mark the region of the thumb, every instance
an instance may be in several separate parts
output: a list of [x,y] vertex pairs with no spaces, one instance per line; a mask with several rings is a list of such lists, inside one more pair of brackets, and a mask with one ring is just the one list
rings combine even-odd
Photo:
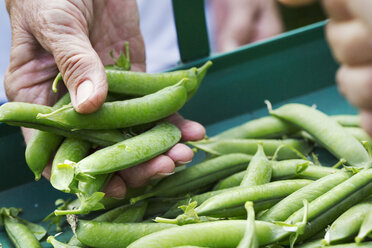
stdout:
[[42,16],[37,19],[32,26],[36,38],[43,48],[53,55],[58,68],[61,73],[67,88],[71,96],[71,102],[76,111],[80,113],[90,113],[96,111],[103,103],[106,97],[108,88],[104,67],[98,55],[92,46],[89,39],[88,22],[89,11],[84,10],[84,7],[77,8],[73,7],[68,11],[56,11],[53,7],[46,11],[41,12]]
[[104,67],[98,55],[91,45],[87,37],[79,37],[61,34],[61,36],[57,43],[53,45],[52,52],[63,78],[66,86],[71,96],[71,102],[76,111],[80,113],[90,113],[96,111],[103,103],[106,97],[108,88],[107,85],[107,80]]

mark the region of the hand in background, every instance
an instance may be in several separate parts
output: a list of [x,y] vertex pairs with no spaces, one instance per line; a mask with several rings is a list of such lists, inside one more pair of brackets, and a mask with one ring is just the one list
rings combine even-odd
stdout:
[[220,0],[212,0],[211,4],[216,16],[216,24],[217,46],[219,51],[224,52],[230,51],[243,45],[270,37],[281,33],[283,30],[282,22],[279,13],[275,0],[234,0],[230,1]]
[[[139,27],[139,17],[135,0],[108,0],[104,1],[78,0],[57,0],[53,1],[45,0],[32,1],[20,0],[7,0],[6,5],[10,16],[12,32],[12,44],[10,62],[5,78],[5,88],[9,100],[36,103],[46,105],[51,105],[60,97],[51,91],[51,84],[59,69],[63,77],[67,88],[70,93],[73,106],[79,113],[90,113],[96,111],[103,103],[107,94],[107,82],[104,65],[113,63],[108,53],[112,50],[120,51],[125,41],[130,42],[130,50],[132,69],[136,71],[145,71],[145,52],[143,39]],[[179,143],[165,154],[138,166],[117,173],[105,189],[108,196],[122,197],[125,193],[126,186],[140,186],[147,182],[150,178],[163,176],[173,171],[176,163],[186,162],[192,159],[193,153],[188,147]],[[181,129],[183,140],[197,140],[203,138],[206,130],[198,123],[186,120],[176,114],[168,119]],[[32,135],[32,129],[23,129],[26,143]],[[50,172],[50,166],[43,172],[47,177]],[[60,88],[60,94],[66,91]]]
[[354,105],[360,109],[361,117],[361,125],[372,137],[372,20],[370,12],[372,8],[372,2],[368,0],[354,0],[350,1],[342,0],[324,0],[323,4],[330,17],[330,20],[326,28],[326,34],[335,58],[342,64],[337,73],[337,80],[340,92]]

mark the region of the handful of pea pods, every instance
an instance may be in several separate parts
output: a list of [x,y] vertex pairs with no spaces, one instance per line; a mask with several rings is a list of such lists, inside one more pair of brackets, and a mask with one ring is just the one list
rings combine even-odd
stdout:
[[[21,103],[4,104],[0,109],[0,121],[11,124],[39,129],[26,148],[26,159],[37,180],[55,150],[50,181],[53,187],[64,192],[77,194],[78,199],[57,209],[54,213],[58,215],[67,215],[74,234],[67,245],[51,235],[46,241],[56,247],[259,247],[372,247],[372,176],[370,146],[370,137],[359,128],[358,116],[329,116],[316,109],[300,104],[287,104],[275,110],[269,109],[271,115],[247,122],[201,141],[187,143],[207,155],[205,160],[192,166],[180,166],[177,172],[146,187],[129,190],[124,200],[105,199],[101,190],[114,172],[146,161],[166,151],[181,139],[180,131],[173,125],[159,120],[180,109],[195,92],[211,63],[207,62],[203,67],[181,71],[152,75],[127,71],[113,67],[106,68],[110,91],[114,93],[98,112],[87,116],[76,113],[69,103],[69,95],[65,96],[53,107]],[[322,166],[315,155],[309,156],[314,146],[322,147],[340,161],[333,167]],[[16,247],[40,247],[39,241],[30,235],[17,243]],[[90,215],[75,218],[77,214],[85,214],[103,209],[109,210],[90,220]],[[98,145],[103,148],[89,155],[91,148]],[[145,84],[134,84],[139,77]],[[33,239],[33,243],[28,242],[28,238]]]

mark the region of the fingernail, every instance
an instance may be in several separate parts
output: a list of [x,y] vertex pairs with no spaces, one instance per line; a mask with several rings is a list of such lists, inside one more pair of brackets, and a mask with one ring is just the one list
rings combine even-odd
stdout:
[[81,105],[83,103],[92,95],[93,91],[93,84],[90,80],[86,80],[78,86],[77,91],[76,100],[77,106]]
[[171,175],[175,173],[176,172],[172,172],[170,173],[158,173],[156,174],[152,177],[151,178],[152,180],[157,179],[163,178]]
[[191,160],[187,161],[186,162],[184,161],[178,161],[177,160],[176,165],[184,165],[189,163],[193,161]]

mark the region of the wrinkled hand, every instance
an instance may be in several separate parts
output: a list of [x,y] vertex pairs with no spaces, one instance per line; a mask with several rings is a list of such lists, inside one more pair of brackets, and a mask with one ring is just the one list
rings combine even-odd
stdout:
[[[139,19],[136,0],[105,0],[100,1],[84,0],[39,0],[35,1],[19,0],[7,0],[6,5],[10,16],[12,32],[12,44],[10,62],[5,78],[5,88],[9,100],[36,103],[46,105],[52,105],[60,96],[51,92],[51,83],[59,70],[62,74],[66,87],[70,93],[73,106],[79,113],[90,113],[96,111],[103,103],[107,94],[107,82],[104,66],[113,62],[109,55],[110,50],[118,52],[123,49],[123,45],[126,40],[130,43],[130,49],[132,69],[136,71],[145,71],[145,55],[144,42],[139,27]],[[190,161],[194,155],[186,145],[178,144],[165,154],[140,165],[117,173],[105,189],[107,196],[123,197],[127,186],[134,187],[141,186],[151,178],[164,176],[173,171],[176,164]],[[206,130],[198,123],[186,120],[176,114],[168,119],[180,128],[184,140],[197,140],[203,138]],[[23,129],[26,143],[32,134],[32,129]],[[42,173],[48,177],[50,170],[50,166]],[[66,89],[59,89],[60,94],[64,93]]]
[[361,125],[372,137],[372,18],[370,11],[372,8],[372,1],[368,0],[324,0],[323,3],[331,19],[326,28],[326,34],[334,55],[341,64],[341,66],[337,73],[337,80],[340,92],[354,105],[361,110]]
[[217,42],[218,50],[222,52],[226,52],[237,48],[243,45],[270,37],[281,33],[283,29],[281,19],[276,4],[275,0],[234,0],[230,1],[222,0],[212,0],[211,3],[215,12],[216,20]]

